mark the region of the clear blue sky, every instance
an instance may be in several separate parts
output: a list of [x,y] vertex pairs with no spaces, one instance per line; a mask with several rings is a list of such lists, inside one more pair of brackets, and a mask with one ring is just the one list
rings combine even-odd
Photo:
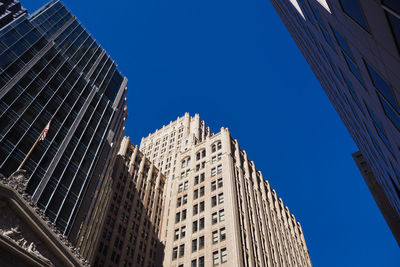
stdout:
[[[352,159],[351,155],[357,148],[312,72],[268,0],[96,0],[64,0],[63,2],[78,18],[93,36],[108,52],[117,63],[121,72],[128,77],[128,116],[126,132],[137,145],[142,137],[186,112],[198,113],[216,133],[221,126],[227,127],[252,159],[302,225],[313,265],[335,267],[399,266],[399,249]],[[41,0],[20,0],[31,13],[47,1]]]

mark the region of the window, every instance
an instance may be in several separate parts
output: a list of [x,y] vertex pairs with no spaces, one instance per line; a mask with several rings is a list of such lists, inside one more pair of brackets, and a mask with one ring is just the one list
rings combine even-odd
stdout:
[[204,267],[204,256],[203,256],[199,258],[199,263],[198,267]]
[[216,174],[216,168],[215,167],[211,169],[211,176],[215,176]]
[[193,199],[197,199],[198,197],[198,189],[194,190],[194,192]]
[[183,257],[184,255],[184,244],[181,244],[179,247],[179,257]]
[[184,190],[187,190],[188,188],[188,181],[185,181],[184,184]]
[[199,182],[199,176],[195,176],[194,179],[194,185],[197,185]]
[[201,157],[201,155],[199,151],[196,155],[196,160],[199,160]]
[[182,203],[182,199],[180,196],[177,200],[177,207],[180,207]]
[[192,226],[192,232],[194,233],[198,231],[198,221],[193,221]]
[[222,248],[221,251],[221,263],[223,263],[227,262],[227,250],[226,248]]
[[197,259],[193,259],[191,262],[191,267],[197,267]]
[[217,212],[216,212],[212,214],[212,224],[216,224],[218,221],[218,219]]
[[217,186],[217,185],[216,181],[212,181],[214,182],[211,182],[211,191],[212,191],[216,190]]
[[178,223],[180,220],[180,212],[176,213],[175,223]]
[[192,252],[193,252],[197,251],[198,247],[197,249],[197,239],[193,239],[192,242]]
[[212,207],[215,207],[217,204],[217,197],[216,196],[212,196],[211,201]]
[[367,31],[368,31],[368,26],[363,14],[358,0],[340,0],[341,5],[345,13],[348,15],[363,28]]
[[213,251],[213,266],[219,265],[219,251],[215,251],[214,253]]
[[204,201],[203,201],[201,202],[200,203],[200,210],[199,208],[200,212],[203,212],[205,207]]
[[219,142],[217,144],[217,150],[220,150],[222,148],[222,144],[223,143]]
[[217,156],[213,156],[212,159],[212,164],[216,162],[217,160]]
[[218,181],[218,188],[221,188],[223,186],[223,182],[222,178],[219,178]]
[[216,152],[216,145],[214,145],[216,144],[212,145],[212,153]]
[[187,204],[187,195],[184,195],[183,198],[183,205]]
[[222,153],[219,153],[217,156],[217,160],[220,161],[222,158]]
[[206,155],[206,150],[203,150],[202,153],[202,157],[203,159]]
[[224,209],[223,209],[219,211],[219,221],[221,222],[225,220],[224,215]]
[[193,215],[197,215],[198,213],[198,204],[195,204],[193,207]]
[[205,192],[205,189],[203,185],[200,189],[200,197],[204,196]]
[[221,173],[222,171],[222,165],[218,165],[217,168],[217,173]]
[[185,237],[186,233],[186,226],[182,226],[181,230],[181,234],[180,238],[181,238]]
[[179,238],[179,229],[175,229],[174,236],[174,240],[178,240]]
[[196,167],[196,171],[199,171],[200,169],[200,164],[197,164]]
[[205,178],[205,173],[201,173],[200,176],[200,183],[203,182],[204,182]]
[[217,231],[213,231],[212,234],[212,243],[214,244],[218,242],[218,231],[216,230]]
[[200,250],[204,248],[205,242],[205,237],[203,236],[202,235],[199,239],[199,248]]
[[186,209],[182,211],[182,221],[186,219],[187,211]]
[[224,241],[226,238],[226,231],[225,227],[223,228],[221,228],[220,231],[220,241]]
[[224,203],[224,198],[223,193],[220,193],[218,196],[218,204],[220,204]]
[[176,248],[173,248],[172,257],[173,260],[177,259],[178,251],[178,247],[174,247]]
[[178,190],[178,194],[179,193],[183,191],[183,184],[179,184]]
[[199,222],[199,230],[205,229],[204,228],[205,224],[205,220],[204,217],[200,219]]

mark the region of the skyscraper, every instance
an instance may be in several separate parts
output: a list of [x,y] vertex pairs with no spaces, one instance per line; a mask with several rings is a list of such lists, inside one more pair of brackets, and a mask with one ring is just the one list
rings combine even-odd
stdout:
[[23,166],[30,176],[27,190],[33,200],[68,238],[79,247],[84,240],[93,238],[96,234],[96,225],[104,219],[101,210],[107,198],[104,194],[106,187],[110,185],[109,179],[114,159],[120,142],[124,133],[124,126],[126,115],[126,87],[127,79],[122,76],[113,61],[67,9],[58,1],[51,1],[33,14],[20,16],[0,30],[0,172],[7,177],[16,170],[24,159],[46,125],[50,123],[46,138],[38,143]]
[[374,194],[378,192],[385,194],[390,208],[380,209],[386,218],[391,218],[389,225],[400,246],[400,234],[397,229],[400,225],[400,85],[400,6],[398,1],[388,0],[377,1],[369,0],[362,1],[356,0],[286,0],[282,1],[270,0],[315,74],[339,115],[352,136],[366,163],[370,168],[373,174],[368,179],[375,179],[374,189],[370,191]]
[[139,151],[138,147],[133,145],[130,141],[128,137],[124,137],[114,167],[112,178],[113,180],[112,199],[106,214],[105,224],[100,231],[101,237],[95,250],[95,257],[91,262],[96,266],[124,266],[128,267],[137,266],[160,266],[163,256],[164,250],[159,237],[163,210],[165,186],[165,176]]
[[167,176],[161,232],[161,240],[165,246],[163,266],[179,267],[184,266],[200,267],[211,266],[312,266],[301,227],[289,210],[263,177],[262,173],[256,169],[254,163],[248,159],[246,152],[239,147],[237,140],[232,138],[228,129],[224,128],[217,134],[213,134],[197,114],[193,118],[186,114],[141,140],[140,150]]
[[27,13],[26,9],[22,7],[19,1],[15,0],[3,0],[1,1],[0,2],[0,29],[4,26],[11,22],[15,19]]

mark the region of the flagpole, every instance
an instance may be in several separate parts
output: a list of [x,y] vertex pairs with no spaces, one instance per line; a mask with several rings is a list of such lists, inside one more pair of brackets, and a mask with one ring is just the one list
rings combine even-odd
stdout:
[[47,125],[49,125],[52,119],[52,117],[48,123],[42,131],[38,138],[37,139],[34,144],[29,151],[22,162],[19,166],[17,170],[18,171],[22,168],[28,158],[34,149],[41,138],[43,134],[47,127]]

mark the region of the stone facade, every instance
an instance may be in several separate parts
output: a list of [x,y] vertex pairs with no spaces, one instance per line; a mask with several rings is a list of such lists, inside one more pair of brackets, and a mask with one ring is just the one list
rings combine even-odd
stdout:
[[163,266],[179,267],[184,266],[200,267],[221,265],[230,266],[312,266],[300,225],[262,175],[248,158],[246,152],[239,147],[237,140],[232,138],[228,129],[224,128],[217,134],[212,134],[197,114],[193,118],[186,114],[173,122],[143,139],[140,146],[142,152],[150,157],[155,165],[167,175],[167,182],[161,232],[161,240],[165,247]]
[[95,266],[149,266],[151,267],[160,266],[163,256],[164,248],[160,240],[160,231],[164,201],[165,176],[139,151],[138,147],[133,145],[127,136],[123,138],[113,170],[111,197],[110,204],[106,209],[104,226],[99,231],[101,235],[93,262]]

